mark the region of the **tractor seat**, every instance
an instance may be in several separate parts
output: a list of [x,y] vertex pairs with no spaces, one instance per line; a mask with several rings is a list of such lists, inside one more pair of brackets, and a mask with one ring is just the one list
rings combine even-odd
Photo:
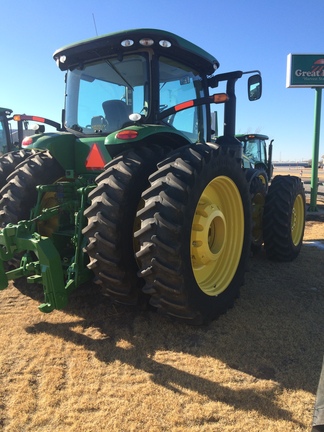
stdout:
[[111,132],[122,128],[123,124],[129,121],[130,110],[126,103],[120,100],[110,100],[102,103],[102,105],[108,125],[107,130]]

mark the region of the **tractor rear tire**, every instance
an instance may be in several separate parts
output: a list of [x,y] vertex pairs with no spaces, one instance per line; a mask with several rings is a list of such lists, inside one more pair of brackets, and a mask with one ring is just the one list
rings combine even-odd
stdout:
[[263,229],[264,245],[267,257],[272,260],[276,261],[287,262],[294,260],[298,255],[302,244],[305,225],[305,193],[303,185],[299,177],[293,176],[276,176],[272,181],[266,199],[263,220]]
[[0,156],[0,189],[6,185],[7,181],[7,177],[15,170],[18,165],[31,155],[35,154],[36,150],[29,150],[19,150],[10,152]]
[[157,163],[164,158],[168,150],[159,146],[153,145],[145,147],[130,150],[115,158],[105,166],[105,170],[96,179],[97,187],[90,192],[91,205],[87,208],[84,214],[88,219],[88,225],[83,229],[83,233],[88,240],[86,250],[90,259],[88,266],[95,275],[95,282],[101,286],[103,294],[108,296],[114,301],[125,304],[136,304],[143,295],[141,289],[142,279],[137,276],[138,268],[135,258],[136,243],[134,239],[134,231],[136,227],[136,212],[141,204],[141,195],[144,189],[149,185],[148,178],[150,174],[156,170]]
[[143,291],[151,296],[151,303],[160,312],[193,325],[205,324],[215,319],[233,305],[243,283],[247,261],[250,255],[251,233],[251,208],[248,184],[240,164],[240,160],[233,149],[223,146],[216,149],[204,144],[185,146],[170,155],[149,178],[151,185],[142,195],[146,205],[137,214],[142,220],[141,229],[134,235],[139,239],[140,249],[136,254],[140,269],[140,274],[145,280]]
[[263,242],[263,214],[265,202],[266,195],[268,190],[268,181],[266,173],[262,170],[250,169],[246,171],[246,178],[249,184],[249,188],[250,192],[252,209],[252,231],[251,252],[254,254],[258,253],[261,250]]
[[36,186],[44,184],[52,184],[60,178],[64,176],[64,170],[48,151],[43,152],[38,152],[28,157],[21,163],[16,168],[7,178],[7,183],[0,191],[1,198],[0,203],[0,227],[4,227],[9,223],[16,223],[21,220],[28,220],[30,217],[30,211],[35,206],[37,199],[37,191]]

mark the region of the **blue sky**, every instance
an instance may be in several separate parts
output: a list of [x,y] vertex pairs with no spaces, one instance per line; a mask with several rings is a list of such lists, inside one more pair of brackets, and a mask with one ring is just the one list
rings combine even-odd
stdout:
[[[260,132],[274,139],[274,160],[303,160],[312,158],[314,123],[315,89],[286,89],[286,63],[288,54],[324,54],[323,30],[324,0],[207,0],[193,1],[165,0],[157,2],[153,0],[98,0],[87,1],[83,0],[29,1],[16,0],[13,7],[11,2],[1,2],[0,49],[2,59],[0,70],[0,106],[11,108],[14,112],[38,115],[60,122],[64,93],[64,75],[57,67],[52,57],[55,50],[68,44],[99,35],[130,28],[146,27],[163,29],[177,34],[200,46],[215,56],[220,62],[219,73],[234,70],[260,70],[263,78],[263,97],[258,101],[249,103],[246,93],[246,81],[243,77],[237,84],[237,133]],[[324,108],[322,108],[319,156],[324,155]]]

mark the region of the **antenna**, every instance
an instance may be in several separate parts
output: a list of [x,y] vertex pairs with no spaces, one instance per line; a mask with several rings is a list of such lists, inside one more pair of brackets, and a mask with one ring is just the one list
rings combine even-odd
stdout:
[[95,29],[96,35],[97,37],[98,35],[97,28],[94,14],[92,12],[93,21]]

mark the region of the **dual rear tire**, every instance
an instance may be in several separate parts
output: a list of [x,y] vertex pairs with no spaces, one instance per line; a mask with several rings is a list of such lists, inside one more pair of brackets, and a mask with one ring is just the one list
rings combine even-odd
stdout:
[[142,290],[151,296],[151,302],[159,311],[192,324],[203,324],[214,319],[231,307],[238,296],[243,281],[250,249],[251,233],[250,199],[247,181],[233,150],[226,147],[214,148],[201,144],[193,146],[184,147],[159,164],[158,169],[150,178],[151,187],[143,193],[144,207],[138,214],[142,221],[141,228],[134,236],[139,240],[140,248],[136,254],[141,276],[146,282]]
[[301,249],[305,226],[305,193],[303,185],[299,177],[293,176],[276,176],[272,181],[266,199],[263,218],[263,227],[264,245],[267,257],[272,260],[286,262],[294,260],[298,255]]
[[98,185],[89,195],[92,203],[85,212],[88,222],[82,233],[88,238],[87,252],[90,258],[89,268],[94,272],[96,281],[107,295],[118,302],[129,304],[136,303],[143,292],[150,298],[151,304],[161,312],[194,324],[202,324],[216,318],[232,306],[242,284],[250,247],[250,206],[248,185],[235,152],[227,148],[213,149],[205,144],[184,147],[168,155],[158,146],[129,151],[107,164],[104,171],[96,180]]
[[165,157],[167,149],[153,145],[128,151],[115,158],[107,164],[103,172],[96,178],[97,186],[90,192],[89,197],[91,203],[84,213],[89,222],[83,230],[83,234],[89,240],[86,249],[90,259],[88,268],[92,270],[95,276],[95,282],[100,285],[103,293],[118,302],[125,304],[136,304],[141,296],[142,279],[137,277],[137,266],[134,255],[134,251],[137,247],[133,235],[139,222],[135,214],[142,204],[141,193],[149,186],[148,177],[156,168],[158,162]]

